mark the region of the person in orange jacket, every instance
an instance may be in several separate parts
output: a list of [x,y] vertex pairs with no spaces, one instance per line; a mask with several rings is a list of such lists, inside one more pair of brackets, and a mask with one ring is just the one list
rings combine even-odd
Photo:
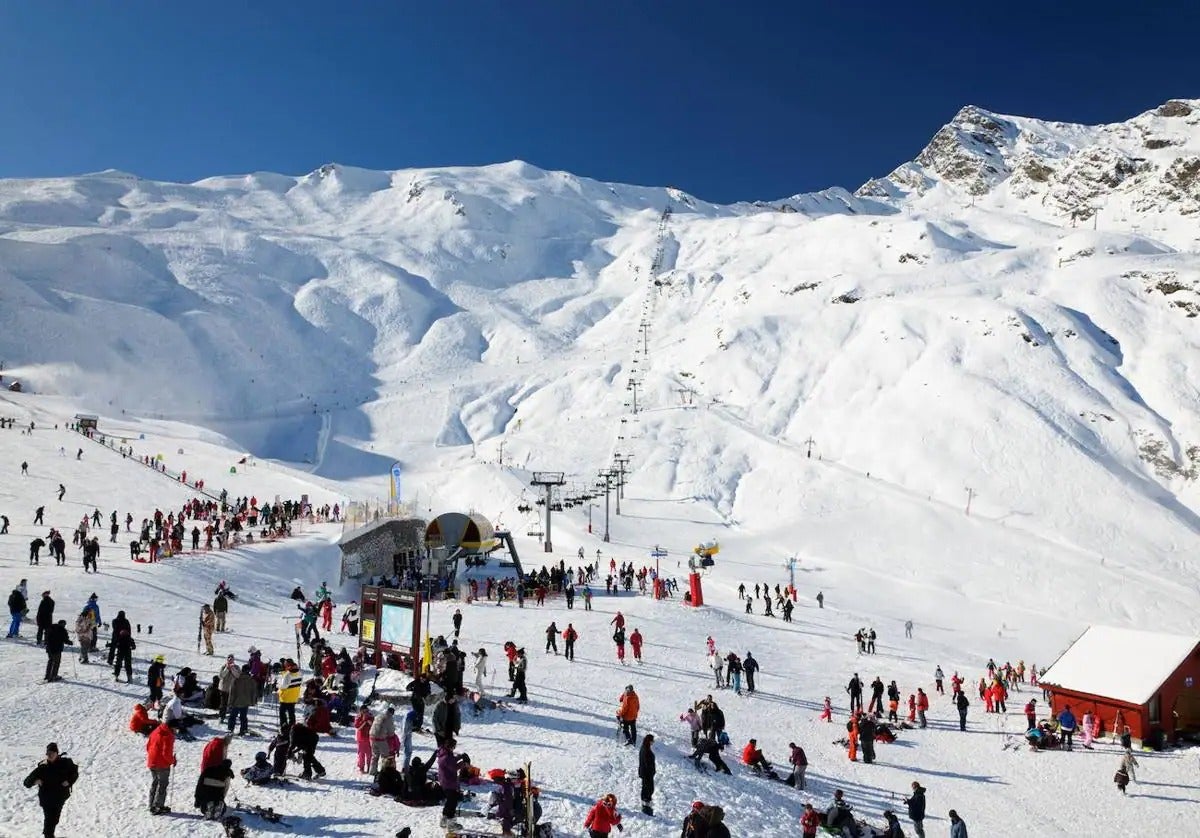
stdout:
[[859,732],[858,731],[858,718],[855,714],[847,724],[848,734],[848,754],[850,761],[857,761],[858,743]]
[[614,827],[619,831],[623,831],[620,814],[616,811],[617,799],[611,792],[596,802],[585,818],[584,825],[588,830],[589,838],[607,838]]
[[776,774],[765,757],[761,749],[757,748],[757,739],[750,739],[748,743],[744,746],[741,757],[744,764],[773,778],[777,778]]
[[916,701],[917,719],[920,729],[927,727],[926,714],[929,709],[929,700],[928,695],[924,692],[923,688],[918,688]]
[[169,785],[171,769],[177,764],[174,752],[175,736],[169,725],[160,724],[149,735],[146,747],[147,753],[147,766],[150,771],[152,780],[149,796],[149,812],[155,816],[171,810],[165,805]]
[[620,698],[617,713],[620,728],[626,739],[626,744],[631,746],[637,744],[637,728],[636,723],[640,707],[640,701],[632,684],[626,686],[625,691]]
[[910,694],[908,701],[908,710],[907,721],[911,723],[916,721],[916,698],[915,694]]

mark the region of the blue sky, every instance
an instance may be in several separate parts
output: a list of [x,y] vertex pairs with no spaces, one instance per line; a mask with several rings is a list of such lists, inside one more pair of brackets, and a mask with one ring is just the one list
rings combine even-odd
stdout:
[[0,5],[0,177],[47,176],[115,168],[173,181],[265,169],[299,175],[330,161],[375,168],[487,163],[517,158],[606,180],[678,186],[710,200],[767,199],[837,184],[852,188],[910,158],[962,104],[1067,121],[1101,122],[1121,120],[1173,97],[1200,97],[1200,66],[1195,46],[1200,4],[1081,2],[974,4],[941,2],[775,3],[654,0],[439,2],[176,2],[15,0]]

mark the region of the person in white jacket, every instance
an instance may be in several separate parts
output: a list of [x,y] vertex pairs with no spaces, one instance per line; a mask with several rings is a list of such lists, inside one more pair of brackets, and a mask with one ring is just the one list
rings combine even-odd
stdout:
[[710,668],[714,671],[716,685],[719,689],[725,685],[722,678],[723,660],[718,651],[714,648],[713,652],[708,657],[708,661]]
[[382,758],[395,756],[392,739],[395,735],[394,706],[389,705],[386,711],[377,715],[371,726],[370,732],[371,748],[370,773],[374,775],[378,772],[379,762]]
[[487,654],[484,648],[480,648],[478,652],[472,653],[474,659],[475,684],[477,692],[482,696],[484,695],[483,681],[487,673],[487,665],[488,659]]

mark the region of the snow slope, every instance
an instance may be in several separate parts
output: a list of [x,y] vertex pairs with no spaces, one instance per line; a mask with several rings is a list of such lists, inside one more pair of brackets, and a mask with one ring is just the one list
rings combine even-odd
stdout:
[[[812,712],[858,666],[847,638],[859,625],[874,624],[884,638],[878,673],[910,690],[938,665],[976,675],[987,656],[1048,664],[1090,623],[1197,634],[1195,551],[1200,525],[1200,266],[1195,241],[1197,102],[1177,100],[1117,126],[1071,126],[964,109],[915,161],[851,194],[841,190],[721,207],[671,189],[606,184],[517,162],[479,168],[373,172],[332,164],[301,178],[264,173],[170,185],[118,172],[0,184],[0,360],[34,395],[5,397],[0,413],[52,424],[87,409],[136,446],[238,492],[335,499],[382,497],[389,465],[402,462],[406,497],[428,512],[473,508],[514,529],[525,562],[537,562],[536,521],[517,512],[535,468],[567,472],[566,496],[586,494],[616,453],[631,456],[630,481],[608,545],[601,542],[603,507],[574,506],[555,516],[554,561],[599,548],[640,563],[656,543],[676,556],[714,535],[724,546],[710,584],[712,607],[697,614],[637,601],[627,607],[671,664],[643,675],[648,722],[672,753],[684,738],[673,719],[703,687],[702,637],[761,658],[767,694],[736,708],[738,736],[755,733],[777,759],[792,737],[809,747],[818,798],[839,783],[873,815],[920,770],[928,776],[933,812],[955,806],[983,835],[1014,826],[1042,835],[1182,823],[1190,789],[1162,787],[1114,812],[1104,799],[1115,761],[1095,754],[1053,755],[1000,750],[998,735],[916,734],[868,778],[831,745]],[[610,729],[611,703],[629,676],[614,671],[600,614],[588,621],[577,669],[536,656],[531,682],[538,724],[508,716],[466,745],[487,760],[547,764],[554,821],[577,824],[587,800],[611,787],[631,801],[636,783]],[[195,604],[222,574],[262,596],[240,631],[287,647],[279,592],[334,570],[333,533],[314,531],[293,542],[105,580],[113,597],[188,615],[168,641],[186,651]],[[0,463],[41,460],[37,481],[0,481],[0,507],[19,510],[0,550],[9,574],[23,573],[30,515],[70,469],[68,507],[77,481],[105,487],[104,507],[140,509],[183,499],[177,488],[141,468],[56,461],[59,439],[0,432]],[[686,770],[664,772],[662,811],[680,812],[694,795],[728,801],[735,833],[779,834],[781,812],[797,815],[797,799],[743,778],[724,784]],[[320,803],[287,798],[312,834],[390,835],[396,809],[364,810],[343,752]],[[739,613],[738,581],[781,583],[793,555],[805,608],[792,629]],[[509,635],[536,649],[546,618],[472,608],[465,642],[494,650]],[[22,692],[0,690],[29,733],[28,758],[41,747],[40,711]],[[111,825],[111,797],[82,789],[67,816]],[[1183,783],[1185,758],[1151,756],[1148,780]],[[75,604],[93,583],[72,568],[51,577]],[[1035,804],[1035,792],[1064,787],[1076,794],[1060,811]],[[139,764],[120,724],[110,745],[125,769]],[[104,713],[123,720],[133,694],[106,691]],[[29,805],[10,795],[0,803],[31,824]],[[917,622],[916,641],[895,641],[906,618]],[[134,771],[121,791],[139,801],[141,777]],[[665,824],[638,824],[636,834],[666,834]],[[35,669],[37,650],[24,649],[22,671]],[[248,452],[259,465],[227,473]],[[829,609],[806,607],[822,589]]]

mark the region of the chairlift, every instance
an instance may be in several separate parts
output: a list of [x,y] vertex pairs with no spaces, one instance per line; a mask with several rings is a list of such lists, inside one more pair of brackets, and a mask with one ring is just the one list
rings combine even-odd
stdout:
[[545,506],[545,499],[541,498],[539,498],[535,500],[535,505],[538,506]]

